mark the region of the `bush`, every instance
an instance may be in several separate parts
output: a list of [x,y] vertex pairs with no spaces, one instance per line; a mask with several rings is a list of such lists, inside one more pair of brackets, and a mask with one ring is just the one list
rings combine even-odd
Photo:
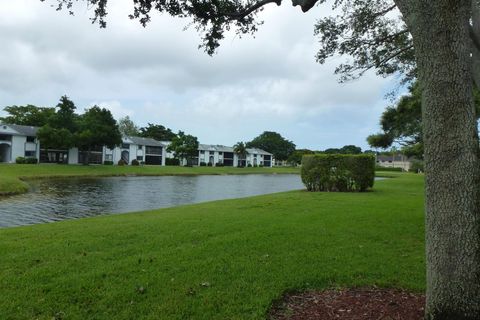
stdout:
[[388,167],[376,166],[375,169],[375,171],[383,171],[398,172],[402,172],[402,168],[397,167],[393,168],[395,167]]
[[25,158],[25,162],[23,163],[30,164],[36,164],[38,163],[38,159],[34,157],[27,157],[29,158]]
[[358,191],[362,192],[373,186],[375,174],[375,158],[371,155],[323,154],[315,155],[304,155],[302,161],[301,178],[308,191],[330,191],[345,192]]
[[218,162],[214,165],[217,167],[224,167],[224,164],[222,162]]
[[26,162],[25,163],[25,158],[23,157],[17,157],[15,161],[17,164],[25,164]]
[[107,161],[107,160],[102,163],[105,165],[113,165],[113,161]]
[[165,165],[170,166],[178,166],[180,165],[180,161],[179,159],[171,158],[166,158],[165,161]]
[[420,160],[413,160],[409,169],[410,172],[421,173],[419,172],[424,172],[424,162]]
[[200,166],[204,167],[205,166],[207,165],[206,162],[200,162]]
[[264,167],[264,165],[262,164],[260,164],[259,167]]
[[208,167],[212,167],[214,165],[210,162],[208,162],[207,165]]
[[125,166],[127,163],[122,159],[120,159],[117,164],[120,166]]
[[139,166],[140,164],[138,160],[136,159],[134,159],[131,161],[131,165],[134,166]]
[[252,167],[252,164],[248,163],[250,164],[247,164],[247,167]]

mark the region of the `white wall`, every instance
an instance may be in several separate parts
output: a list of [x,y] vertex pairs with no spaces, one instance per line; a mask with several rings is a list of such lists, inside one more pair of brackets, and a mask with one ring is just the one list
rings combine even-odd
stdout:
[[68,152],[68,164],[78,164],[79,162],[79,152],[78,148],[70,148]]
[[25,151],[26,137],[24,136],[12,136],[12,146],[11,161],[14,162],[17,157],[24,157],[25,155]]

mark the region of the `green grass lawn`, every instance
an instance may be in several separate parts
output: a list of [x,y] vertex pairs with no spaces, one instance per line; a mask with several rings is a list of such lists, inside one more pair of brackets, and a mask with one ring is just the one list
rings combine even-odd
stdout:
[[264,319],[272,302],[288,290],[319,289],[334,287],[373,286],[404,288],[415,291],[423,291],[425,287],[423,176],[397,173],[396,178],[377,181],[371,193],[310,193],[303,191],[288,192],[242,199],[221,201],[130,214],[114,215],[17,228],[0,229],[0,319]]
[[82,165],[64,165],[48,164],[28,165],[6,164],[0,164],[0,195],[22,193],[28,191],[28,185],[23,182],[22,179],[34,178],[57,177],[82,176],[107,176],[140,175],[144,176],[153,175],[195,175],[218,174],[259,174],[266,173],[270,174],[275,173],[300,173],[300,168],[286,167],[262,168],[258,167],[254,168],[212,167],[189,167],[167,166],[119,166],[97,165],[84,166]]

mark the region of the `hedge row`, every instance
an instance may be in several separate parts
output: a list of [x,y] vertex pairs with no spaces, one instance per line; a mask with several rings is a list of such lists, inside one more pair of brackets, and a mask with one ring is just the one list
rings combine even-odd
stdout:
[[315,155],[304,155],[302,161],[301,178],[308,191],[336,191],[340,192],[355,191],[363,192],[369,188],[373,187],[375,174],[375,156],[362,154],[358,155],[334,154],[317,154]]
[[15,160],[16,163],[19,164],[36,164],[38,163],[38,159],[33,157],[17,157]]

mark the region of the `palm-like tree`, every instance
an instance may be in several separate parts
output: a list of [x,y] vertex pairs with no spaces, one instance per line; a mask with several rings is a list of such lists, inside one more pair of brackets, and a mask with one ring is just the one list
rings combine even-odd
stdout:
[[[245,166],[247,151],[246,146],[244,142],[239,142],[234,145],[234,153],[238,155],[239,161],[239,166]],[[241,164],[243,161],[243,165]]]

